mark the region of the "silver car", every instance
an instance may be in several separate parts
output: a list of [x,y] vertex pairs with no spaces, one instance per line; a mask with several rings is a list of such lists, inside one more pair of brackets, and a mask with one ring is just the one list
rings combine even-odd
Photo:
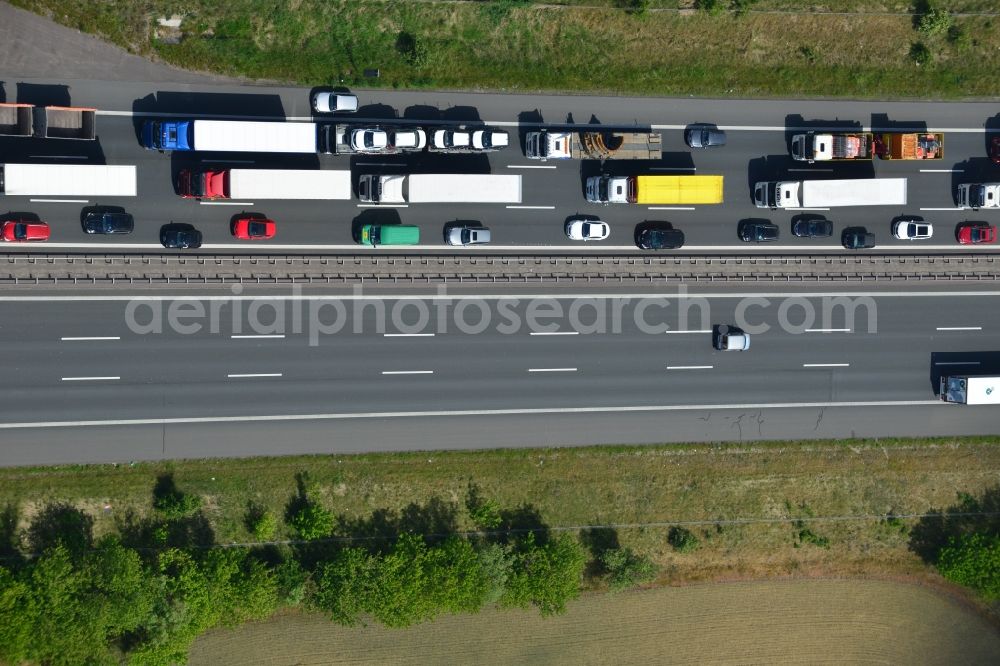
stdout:
[[448,244],[454,246],[459,246],[485,244],[491,242],[491,234],[490,229],[483,227],[477,227],[465,225],[460,225],[449,227],[446,232],[446,239]]
[[333,113],[337,112],[346,113],[353,113],[358,111],[358,99],[354,94],[349,94],[330,92],[318,92],[313,95],[312,104],[314,112],[319,113]]

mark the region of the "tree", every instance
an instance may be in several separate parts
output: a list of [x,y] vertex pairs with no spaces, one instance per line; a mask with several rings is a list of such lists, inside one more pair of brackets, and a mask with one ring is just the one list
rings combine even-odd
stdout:
[[940,550],[937,567],[944,577],[954,582],[971,588],[989,600],[1000,599],[1000,535],[994,534],[975,533],[952,538],[947,546]]
[[518,545],[513,554],[513,567],[501,604],[510,607],[521,607],[536,606],[543,616],[564,613],[566,602],[578,596],[586,561],[586,555],[579,542],[567,535],[554,537],[541,546],[537,546],[534,534],[529,533]]
[[4,567],[0,567],[0,662],[16,664],[28,659],[34,639],[33,630],[38,612],[38,608],[34,601],[29,584]]
[[657,572],[657,567],[649,558],[637,555],[629,547],[604,550],[600,558],[607,572],[606,578],[610,589],[614,591],[620,591],[653,580]]
[[330,535],[334,525],[334,517],[332,513],[317,503],[310,501],[305,503],[290,516],[289,523],[302,539],[309,540],[321,539]]

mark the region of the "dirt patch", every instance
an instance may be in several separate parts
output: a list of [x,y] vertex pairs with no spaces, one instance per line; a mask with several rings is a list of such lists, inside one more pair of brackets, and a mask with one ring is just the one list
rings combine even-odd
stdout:
[[834,659],[838,663],[994,664],[1000,651],[1000,634],[977,614],[926,588],[893,582],[861,580],[786,581],[725,583],[654,589],[619,595],[588,595],[570,606],[566,615],[545,619],[530,611],[488,611],[472,616],[455,616],[403,630],[390,630],[377,626],[346,628],[334,625],[321,616],[293,614],[230,631],[215,631],[196,641],[189,664],[231,664],[300,665],[373,663],[386,664],[443,664],[447,663],[534,664],[764,663],[803,664]]

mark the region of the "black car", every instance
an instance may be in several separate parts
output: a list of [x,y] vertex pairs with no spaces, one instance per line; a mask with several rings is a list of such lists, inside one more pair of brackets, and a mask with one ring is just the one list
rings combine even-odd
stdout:
[[808,238],[824,238],[832,236],[833,230],[833,225],[831,221],[823,218],[813,219],[801,219],[794,222],[792,228],[793,235],[797,237]]
[[87,213],[82,222],[84,231],[89,234],[128,234],[134,231],[134,220],[132,215],[122,211],[95,210]]
[[726,133],[713,125],[701,124],[696,124],[687,128],[685,132],[685,141],[688,146],[694,148],[706,148],[726,145]]
[[868,232],[864,227],[851,227],[844,230],[841,237],[842,245],[847,249],[870,249],[875,247],[875,234]]
[[668,226],[658,225],[641,225],[636,228],[635,237],[635,244],[641,249],[648,250],[677,249],[683,246],[685,239],[683,232]]
[[779,229],[777,225],[765,220],[744,220],[739,224],[738,233],[740,240],[747,242],[767,242],[779,240]]
[[199,248],[202,243],[202,234],[190,224],[171,223],[162,227],[160,233],[160,241],[163,246],[167,248],[178,249],[192,249]]

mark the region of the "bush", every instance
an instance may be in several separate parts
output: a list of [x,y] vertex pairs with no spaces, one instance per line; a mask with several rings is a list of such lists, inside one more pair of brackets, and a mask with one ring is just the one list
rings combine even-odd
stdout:
[[409,32],[403,31],[398,34],[395,46],[396,49],[411,66],[418,67],[425,65],[428,57],[428,49],[416,36]]
[[601,554],[600,559],[607,572],[607,580],[609,587],[612,591],[621,591],[653,580],[657,572],[657,567],[649,558],[637,555],[629,547],[608,549]]
[[948,545],[940,551],[937,567],[943,576],[951,581],[975,590],[988,600],[1000,600],[1000,535],[976,533],[951,539]]
[[289,519],[289,523],[301,538],[305,540],[315,540],[330,536],[334,526],[334,518],[332,513],[316,503],[308,502],[296,510]]
[[250,525],[252,534],[258,541],[265,542],[273,539],[277,528],[277,518],[271,511],[264,511],[253,518]]
[[801,527],[797,535],[797,541],[794,545],[795,547],[799,547],[804,543],[811,544],[823,548],[829,548],[829,540],[827,537],[818,535],[813,532],[808,528]]
[[648,11],[651,0],[619,0],[618,5],[624,9],[629,14],[640,17],[645,16]]
[[677,551],[683,553],[691,552],[697,548],[698,544],[698,538],[689,530],[683,527],[678,526],[674,526],[669,529],[667,540],[669,544]]
[[946,33],[951,29],[954,24],[954,17],[945,9],[930,7],[921,17],[918,23],[918,31],[927,36],[932,36]]
[[911,45],[911,48],[909,53],[910,57],[916,65],[923,65],[928,63],[931,58],[931,53],[929,48],[921,42],[916,42]]

